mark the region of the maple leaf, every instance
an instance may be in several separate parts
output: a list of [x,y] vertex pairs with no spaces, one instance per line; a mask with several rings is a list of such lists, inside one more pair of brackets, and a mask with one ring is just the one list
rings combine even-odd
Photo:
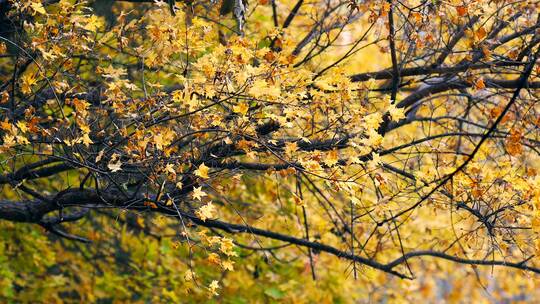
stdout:
[[0,104],[3,104],[8,102],[9,101],[9,97],[10,97],[8,92],[6,91],[2,91],[0,94]]
[[107,166],[110,171],[111,169],[111,172],[116,172],[121,170],[121,168],[122,164],[117,154],[113,154],[113,155]]
[[245,103],[240,103],[238,104],[233,106],[233,112],[240,114],[243,116],[245,116],[247,113],[249,109],[249,106]]
[[487,33],[484,27],[480,27],[475,33],[475,37],[476,36],[478,40],[480,40],[484,39],[487,35]]
[[361,205],[361,201],[356,197],[352,196],[354,197],[351,197],[351,203],[356,206],[357,205]]
[[33,14],[37,13],[41,14],[46,15],[47,13],[42,4],[40,1],[33,0],[30,6],[34,12]]
[[140,216],[137,216],[136,221],[137,225],[142,228],[144,228],[145,224],[144,218]]
[[195,187],[193,191],[192,196],[193,199],[202,200],[202,196],[203,197],[208,195],[203,191],[202,190],[202,186],[198,187]]
[[228,256],[236,256],[237,254],[233,251],[234,247],[234,244],[232,239],[228,238],[222,238],[220,242],[220,251],[227,255]]
[[22,133],[26,133],[28,129],[27,124],[26,122],[22,121],[18,121],[16,124],[16,125]]
[[173,142],[175,134],[172,130],[168,129],[165,129],[158,133],[153,136],[153,139],[157,149],[162,150]]
[[219,289],[219,284],[217,280],[213,280],[210,284],[208,288],[211,294],[215,296],[220,295],[217,292],[218,287]]
[[484,82],[483,78],[478,78],[480,79],[477,79],[474,83],[475,88],[479,90],[484,89],[486,87]]
[[103,156],[105,151],[103,150],[101,150],[96,157],[95,162],[97,163],[101,161],[99,160],[101,160]]
[[94,32],[100,27],[102,23],[101,19],[97,16],[93,14],[87,19],[87,23],[84,27],[84,29]]
[[279,97],[281,93],[281,89],[279,87],[275,86],[271,86],[264,80],[259,79],[254,82],[252,86],[248,91],[248,93],[252,96],[256,98],[259,98],[266,95],[267,96],[275,98]]
[[200,165],[199,165],[198,169],[194,171],[194,173],[195,175],[205,179],[208,179],[209,177],[208,175],[209,171],[209,167],[208,167],[203,163]]
[[284,150],[286,155],[291,156],[298,150],[298,146],[296,142],[288,142],[286,143],[285,144],[285,148]]
[[383,138],[376,129],[368,129],[367,134],[367,138],[362,139],[362,143],[367,146],[370,147],[375,147],[381,145]]
[[174,180],[176,177],[176,172],[172,163],[170,163],[165,166],[164,171],[168,173],[169,177]]
[[387,110],[389,113],[393,121],[398,121],[402,119],[406,118],[403,108],[397,108],[394,103],[391,103],[388,108]]
[[12,147],[16,145],[15,137],[9,134],[5,134],[3,138],[3,142],[2,147],[4,148],[8,148]]
[[201,206],[196,212],[196,214],[201,220],[206,221],[206,219],[214,217],[214,214],[216,210],[211,201],[205,205]]
[[233,271],[234,269],[234,262],[230,260],[225,260],[227,261],[223,261],[222,260],[221,265],[224,270]]
[[127,75],[127,71],[125,69],[121,68],[115,68],[111,65],[110,65],[107,67],[102,69],[103,73],[102,75],[104,78],[119,79],[120,79],[120,77]]
[[[91,144],[93,144],[93,142],[90,138],[88,133],[84,133],[78,140],[87,147]],[[114,170],[113,172],[115,172]]]
[[371,158],[372,158],[369,162],[369,167],[371,168],[375,168],[381,165],[382,163],[381,158],[379,154],[379,153],[374,152],[371,154]]
[[505,147],[507,152],[512,156],[516,156],[522,154],[523,150],[523,145],[522,147],[521,141],[523,134],[521,130],[517,128],[513,128],[510,132],[510,136],[507,139],[505,143]]
[[366,128],[377,129],[378,129],[383,120],[383,119],[382,115],[378,112],[377,112],[367,115],[363,118],[366,124]]
[[32,92],[31,88],[37,81],[37,80],[34,75],[35,74],[27,73],[21,77],[22,84],[21,85],[21,91],[25,94],[31,93]]
[[458,6],[457,5],[456,10],[459,16],[465,16],[468,12],[468,8],[465,6]]
[[51,61],[57,58],[57,57],[52,51],[50,52],[44,51],[46,50],[41,50],[41,54],[45,60],[50,61]]
[[294,194],[293,193],[293,198],[296,205],[299,206],[305,206],[305,201],[301,198],[298,196]]
[[221,264],[221,260],[218,254],[214,253],[210,253],[208,257],[208,260],[210,263],[218,265]]
[[107,167],[112,171],[110,172],[116,172],[121,170],[121,164],[122,166],[121,162],[118,162],[114,163],[109,163]]
[[327,166],[331,167],[338,163],[339,157],[338,159],[338,154],[337,150],[334,149],[329,152],[324,160],[324,162]]
[[187,281],[192,281],[195,276],[195,274],[192,269],[188,270],[184,273],[184,279]]

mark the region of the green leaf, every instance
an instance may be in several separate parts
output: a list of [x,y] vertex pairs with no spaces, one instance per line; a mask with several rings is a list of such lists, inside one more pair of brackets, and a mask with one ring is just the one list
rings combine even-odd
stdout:
[[279,300],[277,299],[282,299],[285,295],[282,291],[275,287],[271,287],[271,288],[266,289],[264,293],[268,296],[274,299]]

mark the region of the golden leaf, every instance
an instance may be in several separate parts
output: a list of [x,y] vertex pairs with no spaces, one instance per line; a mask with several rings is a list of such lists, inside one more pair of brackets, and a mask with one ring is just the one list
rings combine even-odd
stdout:
[[30,5],[30,6],[35,13],[33,14],[37,13],[41,14],[46,15],[47,13],[42,4],[40,1],[33,1]]
[[403,108],[398,108],[394,105],[396,104],[391,103],[388,108],[388,111],[393,121],[398,121],[402,119],[406,118]]
[[198,169],[194,171],[194,173],[195,175],[205,179],[208,179],[209,177],[208,175],[209,171],[209,167],[207,167],[203,162],[198,168]]
[[238,104],[233,106],[233,112],[240,114],[243,116],[245,116],[247,113],[249,109],[249,106],[245,103],[240,103]]
[[329,152],[324,160],[324,162],[327,166],[331,167],[338,163],[338,154],[337,150],[334,149]]
[[202,196],[203,197],[208,195],[203,191],[202,190],[202,186],[194,188],[192,195],[193,198],[195,199],[202,200]]
[[205,221],[209,218],[210,218],[214,217],[215,209],[211,201],[207,204],[202,206],[196,211],[196,215],[203,221]]

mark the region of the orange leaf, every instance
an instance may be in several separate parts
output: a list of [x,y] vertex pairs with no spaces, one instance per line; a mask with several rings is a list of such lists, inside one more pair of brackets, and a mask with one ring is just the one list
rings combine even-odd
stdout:
[[485,29],[483,28],[485,27],[480,27],[476,32],[475,34],[477,38],[477,39],[481,40],[485,38],[487,35],[487,33]]
[[9,100],[9,93],[6,91],[4,91],[0,93],[0,104],[3,104],[8,102]]
[[420,23],[421,21],[422,23],[422,16],[421,14],[417,12],[413,12],[412,15],[412,16],[416,22]]
[[484,82],[483,79],[484,78],[479,78],[474,84],[475,88],[479,90],[484,89],[486,87]]
[[459,6],[457,7],[456,8],[457,12],[459,16],[463,16],[467,14],[468,12],[468,8],[465,6]]

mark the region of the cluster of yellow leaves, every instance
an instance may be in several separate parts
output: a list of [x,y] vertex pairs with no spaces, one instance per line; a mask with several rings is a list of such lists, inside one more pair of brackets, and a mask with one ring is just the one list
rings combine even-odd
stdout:
[[[368,212],[371,219],[379,220],[406,208],[434,186],[424,184],[449,173],[455,166],[443,152],[454,147],[451,142],[442,141],[418,146],[414,152],[442,152],[435,157],[425,156],[403,159],[378,154],[390,143],[408,143],[409,133],[425,135],[423,129],[411,129],[383,137],[377,132],[386,116],[396,123],[407,117],[397,101],[370,103],[381,98],[362,85],[350,81],[350,66],[338,67],[312,81],[319,63],[341,57],[339,52],[321,56],[321,60],[298,67],[294,66],[303,56],[292,56],[296,38],[307,34],[298,28],[289,31],[273,30],[268,33],[248,33],[250,38],[231,36],[225,44],[218,44],[218,27],[198,17],[189,16],[181,9],[172,17],[163,1],[151,7],[145,15],[131,18],[130,13],[121,12],[117,25],[105,33],[104,19],[85,12],[71,1],[60,1],[57,8],[70,13],[48,15],[41,1],[33,0],[23,4],[38,20],[29,28],[33,46],[42,58],[44,67],[62,58],[64,73],[56,73],[50,80],[59,92],[80,89],[62,75],[77,74],[84,80],[97,78],[105,83],[103,106],[111,109],[107,111],[92,111],[88,102],[74,97],[65,104],[73,109],[73,124],[81,131],[72,138],[60,137],[67,146],[81,144],[87,149],[104,133],[99,124],[113,115],[121,125],[105,130],[128,141],[105,161],[110,172],[119,172],[132,163],[143,163],[148,155],[158,154],[168,160],[155,171],[182,190],[184,186],[179,177],[191,167],[198,183],[189,196],[201,206],[194,212],[203,222],[217,218],[217,209],[209,199],[213,194],[203,191],[216,175],[204,162],[194,166],[191,161],[201,155],[196,146],[185,150],[173,146],[180,140],[193,136],[201,147],[216,142],[207,130],[220,131],[223,143],[242,151],[234,160],[281,164],[289,162],[295,166],[276,171],[269,168],[264,182],[233,177],[211,187],[229,195],[263,203],[251,207],[249,215],[265,215],[258,223],[276,231],[291,232],[290,218],[300,206],[308,208],[311,232],[327,244],[341,246],[341,237],[330,231],[334,228],[322,209],[305,202],[316,202],[321,196],[293,193],[299,173],[306,174],[322,192],[339,210]],[[540,200],[538,180],[510,168],[509,164],[495,164],[471,163],[466,174],[459,174],[445,189],[454,194],[456,200],[471,201],[483,211],[493,207],[498,201],[516,205],[515,211],[503,219],[510,224],[530,222],[530,205],[517,205],[521,200],[534,199],[536,209],[531,221],[534,232],[540,234]],[[407,249],[438,240],[439,244],[449,246],[454,237],[447,222],[437,219],[459,217],[450,223],[463,230],[477,229],[478,221],[461,215],[449,214],[446,197],[437,194],[400,229]],[[386,227],[381,227],[368,238],[372,223],[366,216],[355,222],[358,237],[370,239],[359,254],[384,252],[383,259],[402,253],[384,236]],[[214,251],[207,256],[207,261],[227,271],[234,270],[232,257],[236,256],[232,240],[227,238],[200,236]],[[6,133],[3,137],[3,151],[28,143],[29,135],[35,133],[36,123],[4,121],[0,126]],[[411,15],[419,28],[416,37],[419,49],[434,42],[434,26],[425,22],[430,16],[414,11]],[[370,19],[386,30],[385,20],[390,9],[390,2],[369,1],[360,5],[359,10],[371,13]],[[31,69],[22,74],[19,84],[22,94],[31,94],[48,76]],[[317,150],[304,148],[323,139],[338,137],[344,130],[351,135],[344,149]],[[516,127],[510,131],[505,147],[509,155],[522,155],[525,130]],[[81,53],[96,57],[96,69],[75,71],[76,64],[68,55]],[[408,182],[380,169],[383,164],[391,164],[413,173],[417,180]],[[275,299],[282,297],[280,290],[288,290],[292,296],[302,280],[296,277],[283,284],[277,290],[263,291]],[[281,127],[273,135],[257,137],[256,128],[267,121],[275,121]],[[488,24],[471,30],[467,34],[473,45],[486,41]],[[426,296],[433,295],[433,280],[417,285],[400,287]],[[459,1],[448,9],[462,18],[476,9]],[[385,277],[366,270],[366,284],[394,284]],[[65,121],[58,119],[58,125],[43,132],[52,137],[66,130]],[[218,295],[221,285],[214,279],[203,285],[211,295]],[[319,12],[302,12],[297,19],[304,26]],[[47,110],[54,116],[67,108],[53,101]],[[270,6],[256,10],[254,19],[266,20]],[[235,213],[222,209],[219,215],[231,221],[238,221]],[[486,88],[483,77],[470,80],[478,91]],[[269,49],[266,34],[280,46],[281,52]],[[361,60],[368,67],[387,64],[382,60]],[[153,122],[172,117],[179,118],[157,127]],[[259,153],[260,147],[275,146],[274,153]],[[478,236],[467,240],[473,246],[486,239]],[[196,279],[192,270],[180,279],[191,281]],[[5,91],[0,94],[2,104],[9,101],[9,93]],[[493,120],[502,110],[498,105],[490,113]],[[265,274],[271,283],[279,279],[269,271]],[[136,221],[141,228],[149,225],[141,216]],[[478,253],[489,250],[488,245],[477,245]],[[102,149],[95,159],[98,163],[105,155]],[[256,267],[246,263],[245,267],[255,274]],[[178,295],[166,289],[165,295],[172,298]],[[296,252],[284,250],[283,255],[289,257]],[[412,295],[404,293],[391,295],[405,298]],[[332,262],[321,255],[321,264]],[[461,254],[455,245],[449,252]],[[182,247],[176,242],[172,246],[180,251]],[[457,291],[448,298],[460,298]],[[127,68],[136,61],[137,69]],[[317,294],[317,288],[310,285],[313,294]],[[220,16],[216,9],[210,17]],[[536,241],[536,251],[540,250],[540,242]],[[166,204],[171,207],[174,202],[169,199]],[[433,127],[433,132],[446,130]],[[135,257],[146,256],[136,251]],[[378,51],[364,57],[377,56]],[[41,17],[50,19],[40,23]]]
[[207,219],[215,217],[215,212],[216,210],[212,202],[208,202],[208,203],[199,208],[196,212],[196,214],[202,221],[206,221]]
[[15,124],[12,124],[7,121],[2,121],[4,122],[0,122],[0,129],[6,131],[2,139],[3,143],[1,147],[0,147],[2,151],[7,151],[11,148],[17,145],[25,145],[30,143],[27,137],[29,130],[27,123],[23,121],[19,121]]

